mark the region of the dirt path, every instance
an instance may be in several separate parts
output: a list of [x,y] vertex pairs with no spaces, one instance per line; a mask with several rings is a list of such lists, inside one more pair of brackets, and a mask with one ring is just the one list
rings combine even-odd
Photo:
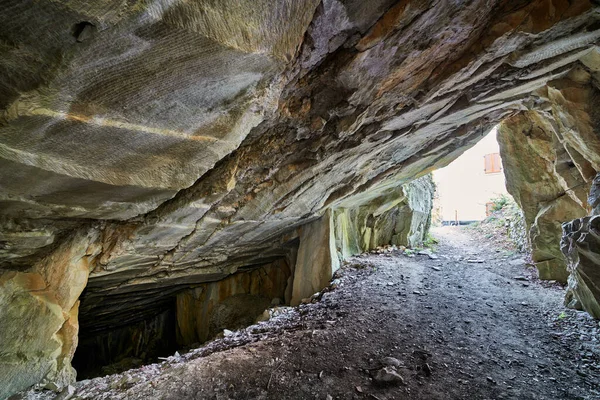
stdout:
[[[425,255],[408,256],[398,252],[354,257],[336,282],[337,288],[324,294],[320,302],[284,310],[269,322],[252,326],[185,355],[118,375],[79,382],[75,393],[83,398],[130,399],[502,399],[600,399],[600,329],[598,323],[585,315],[562,307],[563,289],[534,280],[532,269],[527,270],[521,257],[473,238],[473,233],[455,228],[441,228],[433,233],[441,240],[436,250],[437,260]],[[395,370],[405,381],[382,386],[372,379],[383,363],[398,363],[398,367],[388,367],[388,372]]]

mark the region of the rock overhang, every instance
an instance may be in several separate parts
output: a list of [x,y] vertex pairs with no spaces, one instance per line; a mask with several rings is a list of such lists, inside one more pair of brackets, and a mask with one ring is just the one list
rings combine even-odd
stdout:
[[[126,310],[128,295],[134,311],[150,306],[144,296],[166,298],[188,286],[221,279],[244,267],[262,265],[289,255],[297,240],[296,229],[313,221],[329,209],[357,206],[385,196],[411,179],[450,162],[498,122],[523,110],[540,108],[557,98],[545,86],[556,79],[578,79],[574,71],[581,69],[597,80],[598,10],[589,2],[530,1],[515,5],[505,1],[434,5],[430,2],[329,2],[165,2],[139,3],[102,2],[90,8],[83,2],[46,4],[33,22],[24,20],[17,7],[5,15],[15,17],[0,32],[5,39],[1,97],[0,154],[3,170],[3,238],[11,248],[0,252],[5,269],[35,269],[36,262],[55,253],[63,240],[84,223],[97,238],[82,255],[95,254],[82,306],[88,319]],[[78,42],[71,29],[84,20],[94,28]],[[48,30],[38,40],[25,26]],[[22,3],[23,10],[33,9],[31,4]]]

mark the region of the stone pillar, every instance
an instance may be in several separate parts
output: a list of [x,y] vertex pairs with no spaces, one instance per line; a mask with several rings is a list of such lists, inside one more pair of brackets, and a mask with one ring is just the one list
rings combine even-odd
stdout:
[[334,232],[333,214],[331,210],[327,210],[322,217],[301,227],[299,248],[295,265],[291,303],[292,306],[300,304],[303,298],[306,298],[326,287],[331,279],[333,274],[339,267],[339,261],[336,250]]
[[94,234],[88,235],[76,235],[58,248],[51,254],[25,271],[8,271],[0,275],[0,398],[5,398],[13,393],[27,388],[40,382],[53,383],[60,388],[76,380],[76,371],[70,366],[78,341],[78,315],[79,297],[86,285],[90,270],[90,264],[101,249],[91,244],[94,240]]
[[571,156],[574,152],[569,153],[559,136],[558,128],[551,114],[534,111],[528,111],[509,118],[499,126],[498,136],[507,189],[523,211],[532,249],[532,258],[538,269],[541,279],[552,279],[566,283],[568,275],[565,259],[560,249],[560,240],[562,233],[562,222],[587,215],[586,203],[587,179]]

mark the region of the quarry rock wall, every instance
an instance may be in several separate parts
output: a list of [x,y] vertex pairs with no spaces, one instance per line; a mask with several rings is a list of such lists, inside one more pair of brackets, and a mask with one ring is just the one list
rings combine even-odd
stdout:
[[[160,315],[179,293],[228,278],[235,273],[285,259],[290,270],[302,264],[297,276],[307,274],[309,285],[287,295],[292,300],[321,285],[336,263],[326,265],[327,275],[307,263],[318,254],[305,247],[309,230],[329,240],[317,247],[333,259],[339,248],[329,235],[342,210],[348,210],[346,230],[370,245],[387,239],[417,241],[425,220],[414,213],[409,228],[399,209],[378,222],[361,216],[360,208],[400,190],[402,185],[452,161],[500,122],[528,113],[551,113],[559,139],[583,179],[596,175],[600,154],[594,109],[600,66],[598,5],[588,0],[475,0],[467,2],[326,0],[160,1],[11,1],[0,16],[0,285],[1,397],[40,381],[68,382],[75,376],[70,366],[79,324],[91,335]],[[340,253],[359,251],[358,243],[352,248],[340,243]],[[542,263],[557,255],[555,246],[549,256],[540,250]],[[562,219],[562,206],[545,214]],[[376,233],[366,241],[365,226]],[[579,195],[566,194],[576,204]]]

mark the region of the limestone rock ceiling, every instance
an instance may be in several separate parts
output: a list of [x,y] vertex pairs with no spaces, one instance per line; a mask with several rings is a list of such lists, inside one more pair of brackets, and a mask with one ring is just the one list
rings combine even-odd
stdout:
[[183,287],[223,278],[239,268],[262,265],[287,255],[293,229],[319,216],[327,208],[360,204],[390,192],[406,181],[450,162],[501,120],[522,110],[542,108],[547,100],[541,88],[557,78],[569,79],[575,68],[585,71],[597,86],[599,66],[600,9],[589,1],[540,0],[532,1],[336,1],[108,1],[5,2],[0,18],[0,160],[1,266],[8,270],[25,270],[53,254],[74,230],[99,233],[85,254],[95,254],[80,313],[101,328],[125,319],[140,318]]

